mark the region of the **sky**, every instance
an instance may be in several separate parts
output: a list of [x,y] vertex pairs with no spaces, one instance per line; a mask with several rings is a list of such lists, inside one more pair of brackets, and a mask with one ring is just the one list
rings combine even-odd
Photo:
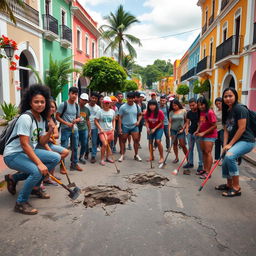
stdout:
[[133,25],[130,30],[129,33],[140,38],[143,47],[135,47],[137,54],[136,63],[143,66],[153,64],[154,60],[158,59],[167,60],[171,60],[172,64],[177,59],[181,58],[200,32],[201,22],[201,9],[197,5],[197,0],[115,0],[79,0],[79,1],[99,25],[105,24],[104,17],[112,11],[114,14],[120,4],[124,6],[125,10],[136,16],[140,23]]

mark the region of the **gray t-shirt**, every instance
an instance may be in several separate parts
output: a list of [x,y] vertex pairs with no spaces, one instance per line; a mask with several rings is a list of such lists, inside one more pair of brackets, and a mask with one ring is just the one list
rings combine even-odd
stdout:
[[110,111],[105,111],[102,109],[100,109],[97,113],[95,118],[98,120],[101,127],[104,131],[109,131],[113,129],[113,124],[112,122],[116,115],[114,110],[112,109],[108,110]]
[[[61,118],[67,122],[71,123],[78,117],[76,116],[80,116],[80,108],[78,104],[78,114],[77,112],[76,103],[72,104],[71,105],[68,101],[66,110]],[[58,113],[62,114],[64,107],[64,102],[62,102],[59,106],[57,110]],[[61,124],[61,129],[70,128],[67,125]],[[77,129],[77,125],[74,125],[74,128]]]
[[164,125],[168,125],[169,121],[167,120],[169,119],[168,114],[168,109],[167,105],[164,105],[164,107],[161,107],[159,104],[159,109],[163,111],[164,115]]
[[140,106],[136,105],[135,103],[131,106],[126,103],[122,105],[119,110],[119,115],[121,116],[122,120],[122,125],[127,128],[132,129],[134,126],[135,128],[135,123],[137,122],[138,118],[138,114],[142,113],[141,112],[141,110]]
[[94,122],[94,120],[98,111],[101,109],[96,103],[94,107],[93,105],[93,107],[88,104],[86,104],[86,107],[89,109],[90,113],[90,119],[91,129],[95,129],[97,128]]
[[172,120],[171,125],[171,129],[177,131],[178,131],[184,126],[186,115],[186,110],[184,109],[180,112],[182,113],[176,114],[172,111],[170,112],[169,116]]
[[[16,136],[17,135],[22,135],[27,136],[30,138],[29,143],[33,149],[35,149],[38,143],[38,133],[36,123],[34,119],[32,122],[32,118],[27,114],[22,114],[19,118],[16,123],[13,131],[10,137],[11,138]],[[3,155],[4,157],[12,154],[17,153],[23,152],[23,149],[20,143],[20,139],[18,138],[16,139],[15,139],[6,146]],[[37,121],[38,125],[39,135],[40,136],[45,133],[45,122],[42,117],[41,117],[40,121]]]

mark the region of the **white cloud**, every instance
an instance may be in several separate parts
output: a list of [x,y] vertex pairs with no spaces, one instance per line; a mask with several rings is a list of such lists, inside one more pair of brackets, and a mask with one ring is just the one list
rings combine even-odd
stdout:
[[94,6],[105,3],[111,2],[111,0],[77,0],[84,6],[88,4],[89,4],[93,6]]

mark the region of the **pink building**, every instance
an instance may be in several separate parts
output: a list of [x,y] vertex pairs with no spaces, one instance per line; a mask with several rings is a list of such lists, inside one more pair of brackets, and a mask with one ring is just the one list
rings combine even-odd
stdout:
[[253,31],[251,40],[252,40],[251,60],[251,66],[250,79],[249,98],[249,107],[255,111],[256,111],[256,4],[254,0],[254,12],[253,27]]
[[[81,69],[86,62],[91,59],[98,57],[98,40],[101,34],[98,29],[98,25],[86,11],[78,1],[74,0],[72,9],[73,13],[73,46],[74,64],[74,68]],[[89,84],[89,79],[84,77],[78,76],[74,78],[78,87],[79,87],[80,93],[86,91],[86,89]]]

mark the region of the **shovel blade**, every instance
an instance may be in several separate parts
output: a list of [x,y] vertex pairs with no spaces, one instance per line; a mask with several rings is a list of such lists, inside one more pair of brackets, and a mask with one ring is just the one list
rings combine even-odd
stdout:
[[69,194],[68,196],[73,200],[76,200],[79,196],[81,194],[81,190],[77,187],[75,187]]

